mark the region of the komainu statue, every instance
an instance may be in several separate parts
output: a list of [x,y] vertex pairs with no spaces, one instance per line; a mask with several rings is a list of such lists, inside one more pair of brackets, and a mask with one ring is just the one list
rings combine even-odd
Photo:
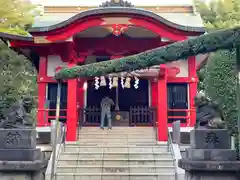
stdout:
[[200,128],[213,129],[224,129],[225,127],[223,120],[223,116],[218,104],[217,103],[212,101],[209,98],[208,99],[204,93],[198,93],[195,98],[196,116],[196,124],[195,128],[200,129]]
[[30,114],[33,107],[33,99],[30,97],[24,97],[23,99],[11,105],[11,107],[5,110],[4,113],[4,119],[1,120],[0,124],[0,128],[8,129],[17,128],[33,128],[34,120],[31,116]]

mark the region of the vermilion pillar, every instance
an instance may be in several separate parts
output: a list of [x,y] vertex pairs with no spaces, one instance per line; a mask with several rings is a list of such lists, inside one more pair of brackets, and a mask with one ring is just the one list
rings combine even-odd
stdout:
[[45,56],[41,56],[43,57],[40,57],[39,64],[38,82],[38,103],[37,120],[37,126],[43,126],[48,125],[48,123],[47,119],[44,119],[44,113],[49,113],[44,111],[43,112],[46,98],[46,88],[47,84],[45,80],[45,78],[47,75],[47,58]]
[[196,113],[194,103],[194,97],[196,96],[197,90],[197,84],[198,80],[196,72],[196,62],[195,57],[189,57],[188,60],[188,68],[189,78],[192,80],[189,83],[189,109],[191,109],[190,114],[190,119],[188,123],[189,126],[192,127],[195,125],[196,121]]
[[157,90],[158,86],[158,82],[151,82],[151,106],[156,108],[157,106],[158,96],[157,92],[158,94]]
[[83,117],[80,110],[84,108],[84,87],[83,89],[84,83],[85,81],[82,79],[78,79],[78,83],[77,96],[78,97],[77,100],[77,104],[78,118],[79,116],[78,120],[82,121],[84,120],[79,118]]
[[157,111],[158,129],[158,141],[167,141],[168,139],[168,130],[167,132],[168,125],[167,106],[167,68],[165,64],[161,65],[160,64],[160,69],[164,71],[164,75],[160,77],[159,78],[157,84],[157,92],[158,96],[157,103]]
[[[68,87],[67,104],[67,127],[66,140],[69,141],[76,141],[76,137],[77,121],[78,117],[77,106],[77,86],[78,84],[77,79],[70,79],[72,80],[68,80]],[[72,63],[68,65],[70,66],[68,67],[72,67],[76,65],[75,62],[73,65]]]

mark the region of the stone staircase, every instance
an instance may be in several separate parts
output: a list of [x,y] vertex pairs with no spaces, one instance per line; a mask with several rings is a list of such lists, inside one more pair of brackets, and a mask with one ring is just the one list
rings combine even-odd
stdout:
[[111,130],[100,130],[99,128],[91,127],[85,127],[80,130],[79,139],[76,143],[67,143],[66,146],[65,151],[61,153],[57,165],[56,180],[175,180],[174,165],[172,156],[167,147],[166,143],[156,144],[154,130],[150,127],[116,127]]

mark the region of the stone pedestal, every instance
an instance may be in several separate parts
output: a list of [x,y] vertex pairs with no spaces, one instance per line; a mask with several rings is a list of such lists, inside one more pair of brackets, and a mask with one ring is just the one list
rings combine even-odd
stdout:
[[240,162],[235,159],[237,155],[235,151],[231,149],[231,139],[228,130],[222,129],[217,130],[215,129],[201,129],[197,130],[190,131],[190,141],[191,147],[186,150],[186,157],[179,161],[179,167],[185,170],[185,180],[216,180],[214,179],[223,180],[236,180],[240,179],[238,173],[240,169]]
[[41,170],[47,165],[42,156],[41,150],[36,148],[36,129],[0,129],[0,180],[4,179],[5,180],[18,180],[22,179],[35,180],[43,180],[43,176],[41,176]]

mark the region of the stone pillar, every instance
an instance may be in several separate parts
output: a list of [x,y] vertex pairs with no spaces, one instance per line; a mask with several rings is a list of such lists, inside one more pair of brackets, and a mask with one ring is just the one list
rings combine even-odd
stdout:
[[172,139],[173,143],[174,143],[180,146],[181,140],[181,133],[180,129],[181,131],[180,124],[181,124],[179,120],[174,122],[173,121],[172,134]]
[[36,129],[0,129],[0,180],[44,180],[44,174],[43,170],[47,165],[47,161],[43,161],[43,155],[40,149],[36,149]]
[[191,147],[186,150],[186,158],[179,160],[179,167],[185,170],[185,180],[239,180],[239,174],[237,173],[240,169],[240,161],[236,161],[236,152],[233,150],[231,150],[231,138],[228,130],[222,129],[199,129],[197,130],[192,130],[190,133],[190,141]]

